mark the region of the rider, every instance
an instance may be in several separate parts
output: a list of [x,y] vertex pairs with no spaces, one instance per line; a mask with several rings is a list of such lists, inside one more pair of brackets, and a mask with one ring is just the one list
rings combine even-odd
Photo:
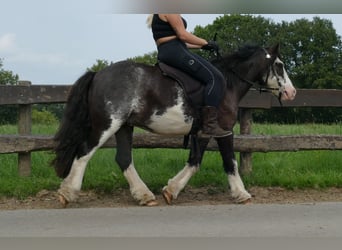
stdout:
[[157,45],[158,53],[158,60],[159,60],[171,66],[178,68],[187,73],[196,79],[205,84],[205,97],[204,99],[205,105],[202,109],[203,123],[203,134],[218,137],[223,137],[232,133],[229,131],[225,130],[219,126],[218,119],[218,108],[223,98],[225,90],[226,82],[224,77],[221,72],[208,61],[202,57],[189,51],[189,49],[194,48],[213,51],[218,50],[218,46],[215,42],[206,40],[198,37],[191,33],[186,31],[187,23],[179,14],[155,14],[148,17],[148,22],[152,29],[153,37]]

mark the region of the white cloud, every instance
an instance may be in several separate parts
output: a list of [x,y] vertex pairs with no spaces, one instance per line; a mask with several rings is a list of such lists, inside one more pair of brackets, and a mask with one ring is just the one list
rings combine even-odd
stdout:
[[7,33],[9,34],[0,35],[0,52],[7,52],[13,50],[15,47],[15,41],[16,35],[12,33]]

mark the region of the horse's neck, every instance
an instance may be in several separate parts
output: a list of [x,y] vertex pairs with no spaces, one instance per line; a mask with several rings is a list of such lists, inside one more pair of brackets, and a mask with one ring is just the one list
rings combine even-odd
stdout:
[[236,100],[238,100],[238,102],[246,95],[249,90],[251,86],[250,84],[241,80],[240,79],[238,83],[233,85],[232,88],[232,92]]
[[[236,100],[240,101],[246,94],[250,88],[251,87],[250,84],[244,81],[237,76],[235,72],[233,73],[230,68],[228,70],[222,62],[218,62],[214,63],[216,67],[217,67],[223,72],[227,71],[226,72],[231,75],[231,79],[230,80],[228,76],[228,81],[231,80],[234,82],[228,83],[228,88],[231,90],[228,90],[229,94],[235,100]],[[246,76],[246,79],[249,78],[249,76]]]

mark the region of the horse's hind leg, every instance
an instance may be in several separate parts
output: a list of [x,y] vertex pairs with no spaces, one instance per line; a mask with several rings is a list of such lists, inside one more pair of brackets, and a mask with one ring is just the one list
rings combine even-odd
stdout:
[[87,140],[83,144],[79,152],[79,156],[74,159],[70,172],[66,178],[62,182],[58,191],[59,199],[63,206],[65,206],[70,202],[75,201],[78,197],[79,192],[81,189],[83,178],[87,164],[95,152],[99,148],[117,131],[120,126],[120,124],[114,121],[109,128],[103,131],[92,131]]
[[62,182],[58,191],[59,199],[63,206],[65,207],[69,202],[73,202],[74,201],[78,198],[78,194],[81,188],[84,174],[86,167],[87,164],[90,159],[95,152],[96,150],[95,148],[90,151],[91,152],[85,153],[84,154],[84,155],[79,158],[75,158],[72,165],[69,175]]
[[146,185],[141,179],[138,174],[134,166],[132,155],[133,127],[127,125],[123,125],[118,131],[115,135],[116,136],[117,148],[116,160],[129,184],[131,193],[134,199],[138,201],[140,205],[153,206],[158,204],[156,201],[154,194],[150,191]]

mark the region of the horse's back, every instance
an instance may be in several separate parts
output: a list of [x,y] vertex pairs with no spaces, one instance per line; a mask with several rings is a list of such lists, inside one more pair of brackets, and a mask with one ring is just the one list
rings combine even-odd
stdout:
[[142,63],[138,63],[130,60],[126,60],[111,64],[102,70],[97,73],[94,80],[97,83],[95,84],[108,85],[113,88],[127,87],[134,86],[142,85],[145,87],[150,86],[156,89],[162,80],[164,88],[166,86],[174,87],[175,82],[173,80],[163,76],[158,66],[154,65],[149,65]]
[[90,98],[97,101],[102,100],[106,103],[109,101],[118,105],[133,105],[133,101],[137,105],[143,106],[150,105],[154,106],[158,104],[161,106],[168,106],[173,104],[174,100],[178,98],[180,89],[177,83],[173,80],[162,75],[158,67],[126,60],[115,63],[112,64],[97,73],[94,78],[91,88],[91,94]]

